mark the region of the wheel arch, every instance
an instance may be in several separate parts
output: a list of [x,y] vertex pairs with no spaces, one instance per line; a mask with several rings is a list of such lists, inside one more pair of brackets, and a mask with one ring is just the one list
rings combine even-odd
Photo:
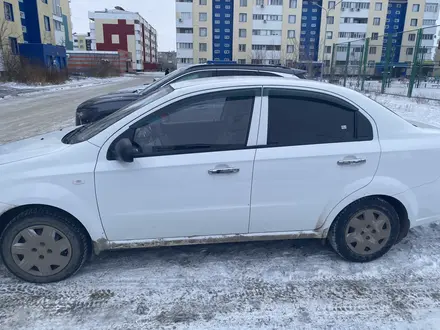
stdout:
[[25,205],[18,206],[11,208],[2,214],[0,216],[0,237],[6,227],[16,216],[25,211],[31,209],[38,208],[42,208],[49,209],[60,214],[67,217],[73,221],[79,226],[86,236],[89,246],[89,251],[93,251],[93,241],[89,232],[82,222],[78,220],[75,216],[68,212],[60,208],[54,206],[42,204],[29,204]]
[[410,227],[410,222],[407,208],[402,201],[392,196],[381,194],[375,194],[371,195],[363,196],[354,200],[352,200],[344,206],[339,205],[338,211],[336,212],[333,211],[329,216],[323,227],[328,231],[328,230],[337,218],[339,214],[345,210],[349,206],[364,199],[371,198],[378,198],[382,199],[390,204],[398,214],[400,223],[400,232],[398,237],[397,242],[399,242],[406,237],[409,231]]

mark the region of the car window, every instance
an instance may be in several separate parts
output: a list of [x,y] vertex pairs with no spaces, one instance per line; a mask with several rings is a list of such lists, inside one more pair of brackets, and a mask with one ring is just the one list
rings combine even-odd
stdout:
[[165,96],[172,92],[174,89],[169,85],[152,93],[152,94],[126,106],[99,120],[86,125],[82,126],[67,134],[63,139],[63,143],[69,144],[73,144],[82,142],[88,140],[117,122],[128,115]]
[[204,78],[208,78],[216,76],[215,75],[215,71],[209,70],[211,71],[202,71],[190,73],[179,78],[172,82],[179,82],[189,80]]
[[334,103],[326,94],[324,98],[320,98],[318,93],[312,93],[308,95],[303,93],[296,93],[293,91],[272,89],[268,91],[269,99],[268,126],[268,137],[267,144],[275,146],[290,146],[329,143],[347,142],[372,139],[372,129],[371,124],[367,118],[361,113],[343,105],[334,98]]
[[193,97],[177,102],[150,115],[135,126],[134,141],[143,156],[150,156],[180,153],[214,151],[242,148],[246,146],[247,142],[255,96],[261,91],[257,90],[241,90],[211,93]]
[[154,92],[163,86],[168,84],[175,79],[184,73],[187,68],[182,67],[174,71],[169,74],[164,76],[158,80],[149,85],[144,89],[139,92],[140,95],[145,96],[146,96]]

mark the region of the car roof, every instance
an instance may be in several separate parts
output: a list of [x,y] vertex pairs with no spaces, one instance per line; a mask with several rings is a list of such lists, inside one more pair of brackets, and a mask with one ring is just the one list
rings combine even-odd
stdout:
[[220,69],[229,70],[242,70],[263,71],[268,71],[280,73],[295,74],[304,74],[308,71],[275,65],[265,65],[243,64],[199,64],[197,65],[192,65],[185,68],[184,72],[190,72],[209,69],[222,70]]
[[317,81],[300,79],[294,79],[282,77],[251,76],[230,76],[228,77],[218,77],[202,78],[171,83],[170,86],[176,90],[185,90],[185,92],[200,91],[227,87],[256,86],[270,85],[275,86],[287,86],[304,87],[331,90],[342,90],[349,91],[349,89],[339,86]]

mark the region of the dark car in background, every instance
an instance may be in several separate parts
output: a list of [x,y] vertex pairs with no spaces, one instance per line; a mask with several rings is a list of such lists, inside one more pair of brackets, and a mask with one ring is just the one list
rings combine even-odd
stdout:
[[306,71],[279,66],[263,65],[227,64],[200,64],[178,69],[146,86],[142,86],[132,89],[128,89],[105,95],[93,98],[79,105],[76,112],[76,125],[80,125],[94,122],[114,112],[139,99],[147,96],[158,89],[169,84],[181,81],[202,78],[228,76],[263,76],[284,77],[301,79],[305,79]]

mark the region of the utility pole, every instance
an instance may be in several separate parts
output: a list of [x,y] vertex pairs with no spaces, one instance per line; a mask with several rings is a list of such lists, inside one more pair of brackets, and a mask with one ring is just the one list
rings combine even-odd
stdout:
[[321,59],[322,63],[321,72],[321,80],[323,80],[323,74],[325,66],[325,62],[324,60],[326,44],[328,28],[328,20],[330,13],[331,10],[336,8],[336,6],[340,4],[343,0],[339,0],[332,8],[325,8],[317,3],[318,2],[313,2],[313,6],[314,5],[321,8],[323,10],[324,10],[326,14],[325,19],[324,38],[324,41],[322,47],[322,55]]

